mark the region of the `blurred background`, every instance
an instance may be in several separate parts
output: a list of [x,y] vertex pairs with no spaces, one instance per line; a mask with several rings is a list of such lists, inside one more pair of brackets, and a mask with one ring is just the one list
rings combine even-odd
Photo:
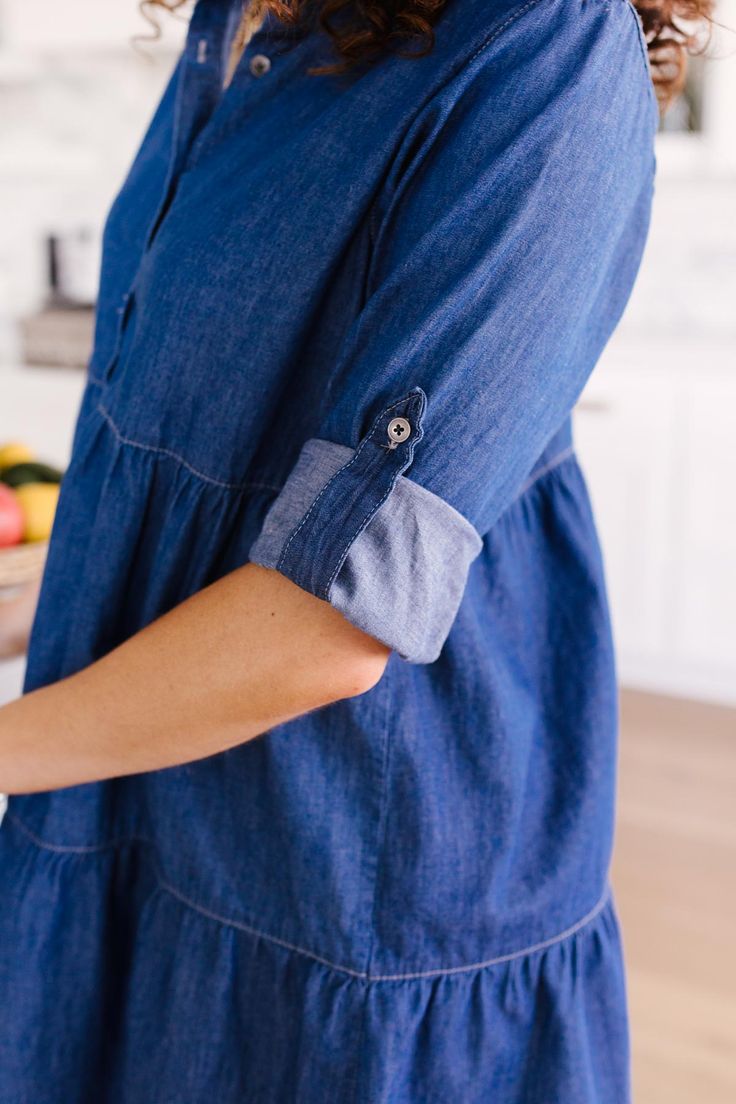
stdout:
[[[596,508],[607,564],[622,687],[622,726],[619,812],[614,877],[628,956],[636,1104],[735,1104],[736,1094],[736,640],[736,0],[723,0],[716,17],[731,30],[716,32],[707,60],[693,60],[686,90],[667,116],[657,140],[658,173],[652,230],[638,283],[624,319],[603,357],[576,411],[577,444]],[[133,0],[0,0],[0,442],[21,441],[47,463],[65,466],[91,338],[102,222],[176,57],[187,23],[167,17],[161,41],[134,45],[131,38],[148,32]],[[23,663],[0,662],[0,702],[20,691]]]

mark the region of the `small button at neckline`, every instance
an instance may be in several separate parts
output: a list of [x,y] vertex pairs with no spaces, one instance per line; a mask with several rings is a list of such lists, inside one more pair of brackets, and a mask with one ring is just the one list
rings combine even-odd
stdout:
[[256,54],[249,60],[249,69],[253,77],[260,77],[266,74],[270,70],[271,66],[270,58],[262,54]]

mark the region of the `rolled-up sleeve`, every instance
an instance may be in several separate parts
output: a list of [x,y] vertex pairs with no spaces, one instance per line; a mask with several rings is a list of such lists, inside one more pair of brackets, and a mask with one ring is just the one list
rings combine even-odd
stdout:
[[[421,415],[427,401],[423,391],[417,389],[380,414],[357,450],[321,438],[307,441],[286,484],[269,513],[250,559],[283,572],[299,585],[331,603],[360,628],[378,638],[407,659],[422,663],[436,658],[449,631],[462,595],[469,565],[483,544],[473,525],[445,500],[400,473],[411,463],[414,445],[422,438]],[[396,431],[405,439],[395,444]]]
[[273,502],[250,555],[252,561],[276,569],[412,662],[431,662],[439,655],[461,602],[470,565],[481,550],[484,536],[514,498],[546,444],[566,419],[625,306],[638,270],[649,220],[654,170],[653,141],[657,115],[634,11],[624,2],[577,5],[558,0],[521,13],[419,111],[393,161],[374,212],[373,248],[366,301],[329,376],[330,408],[318,435],[307,440],[285,485]]

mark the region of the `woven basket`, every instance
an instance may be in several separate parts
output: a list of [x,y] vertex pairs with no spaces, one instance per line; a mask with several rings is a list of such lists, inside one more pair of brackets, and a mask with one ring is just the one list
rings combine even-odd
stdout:
[[48,541],[40,541],[20,544],[0,550],[0,588],[15,587],[31,582],[40,577],[44,564],[48,547]]

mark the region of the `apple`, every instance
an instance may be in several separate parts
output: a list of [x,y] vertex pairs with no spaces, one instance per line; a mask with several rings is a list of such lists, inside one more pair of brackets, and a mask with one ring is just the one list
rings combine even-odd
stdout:
[[22,539],[25,525],[24,514],[20,504],[14,492],[9,488],[0,483],[0,548],[11,546],[19,543]]

